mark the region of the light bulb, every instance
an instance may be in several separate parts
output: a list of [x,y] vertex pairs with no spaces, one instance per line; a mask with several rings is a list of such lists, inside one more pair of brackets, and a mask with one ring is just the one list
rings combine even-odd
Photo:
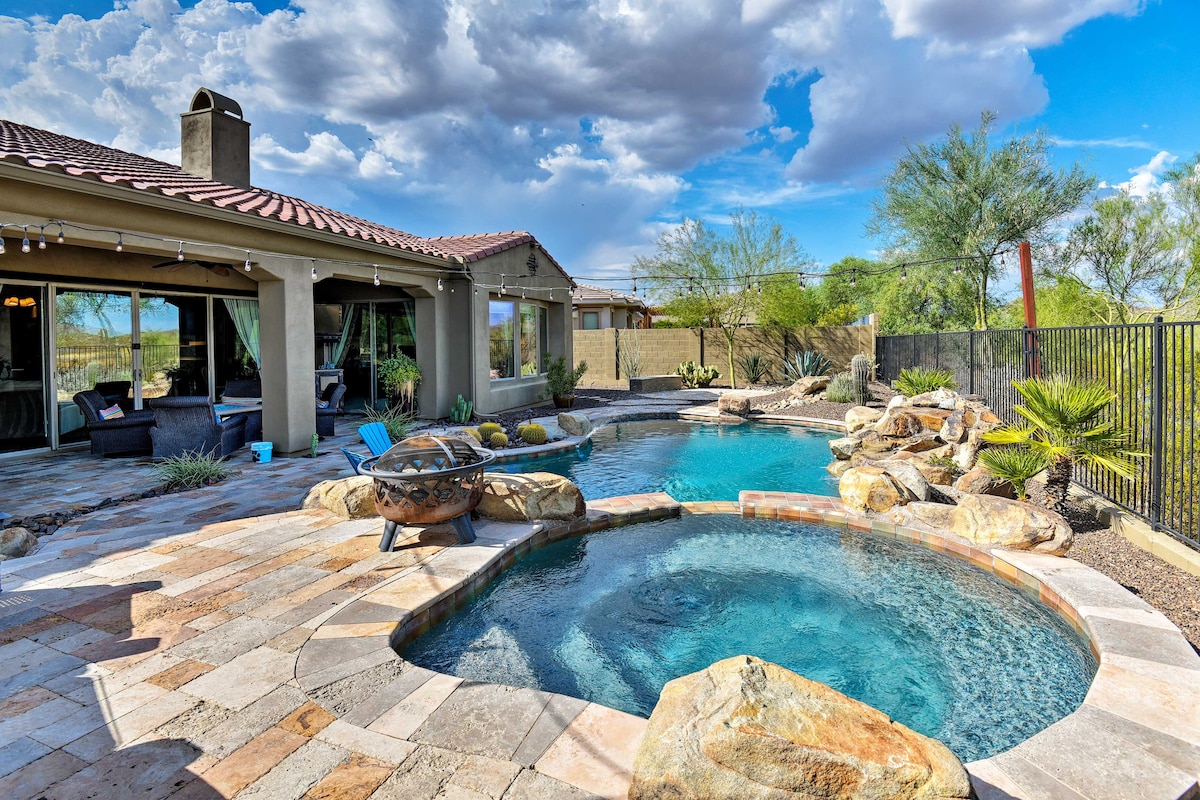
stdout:
[[313,265],[311,271],[311,277],[313,280],[317,280],[317,271],[315,265]]
[[6,252],[2,237],[1,239],[0,237],[0,255],[2,255]]
[[553,300],[553,289],[550,289],[548,295],[548,299]]
[[46,240],[43,232],[39,234],[38,247],[41,250],[45,250],[47,246]]
[[27,234],[27,230],[23,228],[23,238],[21,248],[22,253],[29,253],[31,249],[30,243]]
[[380,279],[378,274],[376,271],[373,278],[373,282],[374,286],[379,286],[380,284]]
[[954,275],[960,275],[962,272],[962,266],[960,262],[956,262],[953,271]]
[[62,229],[60,225],[60,230],[56,240],[57,244],[64,244],[64,234]]
[[118,241],[114,250],[119,253],[123,251],[123,237],[119,232],[118,237]]
[[907,274],[906,267],[901,267],[900,280],[905,282],[907,279]]
[[856,276],[854,272],[850,273],[849,286],[853,288],[856,284]]
[[183,242],[180,240],[177,255],[177,261],[184,261]]
[[439,277],[437,281],[437,290],[440,291],[444,291],[443,280]]
[[251,254],[247,250],[245,263],[244,268],[246,272],[251,272]]
[[526,292],[524,288],[522,288],[521,298],[524,300],[525,298],[526,300]]

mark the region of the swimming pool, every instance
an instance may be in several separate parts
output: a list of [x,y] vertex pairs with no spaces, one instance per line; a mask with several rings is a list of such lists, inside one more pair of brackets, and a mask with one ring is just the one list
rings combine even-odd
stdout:
[[837,481],[823,469],[832,459],[827,443],[838,434],[787,425],[756,423],[728,425],[677,420],[642,420],[606,425],[595,432],[589,445],[540,458],[514,461],[496,467],[513,473],[547,471],[569,477],[580,487],[585,499],[664,491],[680,502],[711,500],[737,501],[739,490],[785,491],[837,495]]
[[987,757],[1016,745],[1074,710],[1082,701],[1097,667],[1087,649],[1060,617],[1013,587],[970,565],[904,542],[859,532],[791,522],[743,519],[728,515],[689,516],[596,533],[551,545],[521,560],[458,613],[411,643],[402,654],[421,666],[465,678],[560,692],[647,717],[664,682],[733,655],[752,654],[782,665],[876,707],[915,730],[942,740],[964,761]]

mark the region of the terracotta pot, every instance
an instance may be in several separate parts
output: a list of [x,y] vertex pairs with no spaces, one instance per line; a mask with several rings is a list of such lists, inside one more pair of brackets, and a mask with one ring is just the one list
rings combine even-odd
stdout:
[[574,394],[565,394],[567,395],[553,394],[553,401],[556,408],[572,408],[575,398]]

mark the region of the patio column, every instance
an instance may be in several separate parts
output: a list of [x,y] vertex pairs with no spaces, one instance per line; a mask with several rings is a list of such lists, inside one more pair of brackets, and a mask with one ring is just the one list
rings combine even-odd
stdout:
[[260,267],[277,278],[259,283],[261,378],[263,397],[263,439],[274,443],[274,450],[283,454],[308,449],[315,429],[315,397],[314,370],[315,360],[314,301],[313,284],[308,263],[264,256]]

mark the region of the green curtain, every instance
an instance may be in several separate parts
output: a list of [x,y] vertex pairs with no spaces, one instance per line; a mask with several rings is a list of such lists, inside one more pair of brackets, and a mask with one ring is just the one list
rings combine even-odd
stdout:
[[224,303],[242,343],[253,359],[257,367],[261,370],[259,307],[258,300],[225,298]]
[[351,339],[350,335],[358,308],[356,304],[348,303],[342,305],[342,312],[343,324],[339,340],[333,350],[332,357],[332,362],[336,368],[341,368],[345,359]]

